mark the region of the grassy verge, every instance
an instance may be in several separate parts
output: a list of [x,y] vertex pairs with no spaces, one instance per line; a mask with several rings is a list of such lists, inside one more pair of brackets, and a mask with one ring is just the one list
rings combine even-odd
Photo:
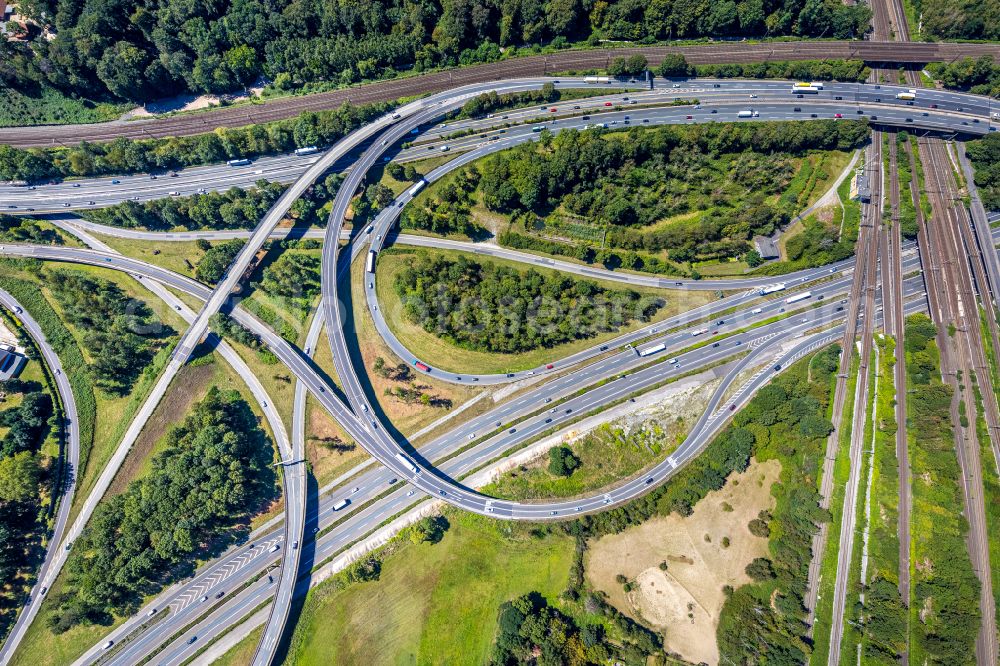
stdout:
[[[191,278],[195,277],[194,269],[205,252],[198,248],[195,241],[150,242],[150,241],[116,237],[108,235],[95,233],[94,236],[125,256],[142,260]],[[209,244],[217,245],[218,241]]]
[[[406,318],[401,300],[394,290],[395,276],[408,267],[417,253],[427,253],[434,257],[442,256],[453,259],[466,253],[448,250],[415,250],[400,248],[391,248],[380,253],[376,285],[380,306],[390,328],[404,346],[421,359],[446,372],[486,374],[511,372],[539,367],[645,326],[649,323],[636,320],[616,331],[604,333],[547,348],[541,348],[518,354],[491,353],[466,349],[450,343],[429,332]],[[642,295],[654,295],[664,299],[666,304],[655,313],[650,321],[655,322],[689,310],[714,300],[714,294],[698,291],[666,290],[632,287]],[[490,262],[523,270],[523,264],[490,258]],[[613,290],[622,289],[620,284],[604,281],[594,281],[602,287]],[[532,268],[546,276],[557,272],[550,269]],[[409,363],[414,359],[402,359]]]

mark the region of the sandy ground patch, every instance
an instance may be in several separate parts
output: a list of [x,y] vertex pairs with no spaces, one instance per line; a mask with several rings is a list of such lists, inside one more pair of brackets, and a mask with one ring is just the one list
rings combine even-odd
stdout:
[[[709,494],[695,506],[693,514],[685,519],[675,514],[655,518],[619,534],[604,537],[591,544],[586,560],[586,576],[594,587],[607,593],[610,602],[626,614],[664,632],[666,650],[694,663],[718,664],[719,657],[715,636],[719,616],[724,600],[723,585],[738,587],[751,581],[743,570],[754,558],[767,555],[767,540],[751,534],[746,525],[763,509],[773,509],[774,501],[770,494],[771,485],[778,479],[780,465],[776,460],[759,464],[753,461],[744,473],[732,475],[723,489]],[[620,573],[635,583],[635,588],[627,594],[615,579]],[[666,571],[660,568],[660,562],[668,562]],[[723,546],[723,538],[730,540],[727,548]]]

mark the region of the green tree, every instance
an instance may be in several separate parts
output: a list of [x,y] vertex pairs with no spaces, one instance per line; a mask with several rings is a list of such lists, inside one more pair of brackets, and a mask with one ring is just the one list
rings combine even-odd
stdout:
[[36,499],[41,472],[38,454],[30,451],[22,451],[8,457],[0,458],[0,500],[11,502],[25,502]]
[[579,460],[568,447],[562,446],[557,446],[549,449],[549,461],[548,468],[550,473],[556,476],[568,477],[581,465]]

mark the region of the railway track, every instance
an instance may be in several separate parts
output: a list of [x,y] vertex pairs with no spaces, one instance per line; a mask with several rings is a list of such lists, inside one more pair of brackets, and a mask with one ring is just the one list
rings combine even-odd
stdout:
[[[840,663],[840,651],[848,590],[848,581],[853,554],[857,499],[861,473],[869,390],[869,369],[872,352],[875,320],[881,210],[882,132],[874,131],[865,166],[872,188],[871,202],[863,206],[856,255],[860,270],[856,270],[850,300],[851,311],[857,313],[860,308],[864,316],[855,315],[854,321],[861,329],[856,395],[850,437],[850,474],[845,489],[841,524],[828,657],[828,665],[835,666]],[[844,347],[854,348],[856,330],[848,328],[850,335],[845,332]],[[845,376],[849,369],[849,365],[842,369]]]
[[645,55],[653,68],[667,55],[681,52],[691,64],[827,59],[859,59],[871,63],[916,64],[990,55],[1000,61],[1000,44],[916,43],[901,44],[877,39],[869,41],[829,41],[754,43],[731,42],[709,45],[673,47],[650,47],[570,51],[519,58],[361,85],[352,88],[147,120],[115,121],[99,124],[0,128],[0,143],[22,148],[33,147],[72,146],[82,141],[102,142],[121,137],[144,139],[199,134],[221,127],[231,128],[295,117],[302,112],[335,108],[345,103],[356,105],[382,102],[443,91],[464,84],[540,75],[573,70],[605,69],[614,58],[637,54]]
[[[939,139],[923,138],[918,141],[920,153],[926,165],[927,191],[935,213],[933,223],[923,220],[927,244],[918,243],[920,252],[938,263],[936,292],[944,297],[937,309],[938,342],[944,379],[954,390],[951,413],[954,426],[956,452],[962,476],[961,483],[965,508],[964,512],[969,525],[967,544],[973,567],[980,581],[981,626],[976,642],[977,664],[993,666],[997,661],[996,621],[986,529],[980,446],[976,429],[978,406],[974,400],[965,402],[966,414],[965,427],[960,413],[961,377],[970,382],[975,374],[984,397],[984,416],[987,422],[996,424],[997,416],[986,395],[993,392],[983,355],[978,306],[968,251],[961,227],[966,225],[956,203],[957,191],[944,144]],[[948,325],[954,326],[954,336],[945,332]]]
[[[901,195],[898,176],[898,145],[893,132],[889,142],[889,179],[890,225],[883,225],[882,271],[883,318],[885,330],[895,341],[896,361],[893,367],[893,380],[896,391],[894,414],[896,425],[895,441],[898,472],[897,534],[898,542],[898,590],[905,609],[910,607],[910,571],[911,479],[906,424],[907,420],[906,401],[906,370],[903,349],[905,334],[905,324],[903,309],[901,250],[902,238],[899,216],[900,199]],[[909,630],[901,662],[908,663]],[[919,208],[919,197],[913,204]],[[905,617],[908,625],[909,612]]]

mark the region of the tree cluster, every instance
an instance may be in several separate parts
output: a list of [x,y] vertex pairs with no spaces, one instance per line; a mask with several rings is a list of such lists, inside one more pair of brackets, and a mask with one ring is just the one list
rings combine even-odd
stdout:
[[158,231],[165,231],[180,228],[192,230],[201,229],[252,229],[286,188],[281,184],[258,180],[255,188],[245,190],[235,187],[223,192],[213,192],[185,197],[169,197],[143,202],[129,200],[107,207],[83,211],[83,217],[96,223],[125,228],[140,228]]
[[476,236],[480,231],[471,219],[470,208],[474,202],[472,195],[479,183],[480,175],[475,168],[470,167],[461,171],[435,190],[433,196],[429,195],[419,203],[412,203],[403,210],[400,219],[400,228],[424,230],[440,234],[460,233],[469,236]]
[[58,425],[53,421],[54,409],[51,397],[37,383],[12,379],[0,385],[0,390],[4,395],[0,403],[21,396],[19,405],[0,410],[0,427],[8,429],[0,441],[0,633],[13,621],[23,600],[20,594],[25,581],[22,577],[32,564],[32,552],[37,545],[38,531],[41,524],[38,520],[41,509],[39,486],[47,474],[40,449],[50,431]]
[[[497,635],[490,660],[491,666],[503,666],[534,663],[543,664],[572,664],[582,666],[621,662],[632,663],[644,663],[647,656],[656,652],[660,644],[654,635],[642,643],[610,641],[605,633],[605,627],[600,623],[579,625],[576,620],[547,603],[546,599],[535,591],[502,604],[499,610]],[[638,636],[646,639],[645,633]]]
[[946,88],[968,90],[974,93],[996,97],[1000,95],[1000,65],[995,64],[992,56],[985,55],[975,60],[968,57],[947,63],[934,63],[928,66],[930,73],[936,78],[940,79]]
[[268,441],[249,406],[235,391],[220,391],[214,386],[186,419],[168,433],[165,450],[154,457],[149,473],[131,482],[125,491],[100,503],[82,535],[75,541],[67,565],[66,589],[55,599],[59,609],[48,617],[49,628],[58,633],[80,623],[109,621],[109,613],[135,613],[143,598],[190,571],[196,556],[208,556],[222,548],[239,526],[275,494],[274,474],[269,465],[273,457]]
[[44,228],[35,220],[12,216],[0,213],[0,242],[25,242],[37,244],[44,244],[57,245],[62,244],[62,240],[56,230]]
[[310,303],[320,290],[320,259],[313,254],[285,251],[278,258],[264,269],[260,287],[271,296],[298,300]]
[[[863,82],[868,79],[871,71],[862,60],[818,60],[816,61],[776,61],[753,63],[730,63],[714,65],[700,65],[695,68],[698,75],[704,77],[770,79],[790,79],[804,81],[815,81],[828,80],[850,82]],[[684,76],[681,74],[660,74],[666,76]]]
[[234,239],[220,243],[209,248],[199,260],[195,269],[195,274],[198,279],[210,284],[215,284],[220,280],[245,244],[243,240]]
[[303,113],[294,118],[236,128],[218,128],[214,131],[190,136],[137,140],[120,137],[106,143],[82,143],[74,147],[18,149],[7,145],[0,145],[0,180],[26,181],[31,182],[75,176],[82,177],[110,174],[160,172],[196,165],[222,162],[229,159],[290,151],[298,147],[313,145],[321,146],[333,143],[357,127],[385,112],[389,105],[379,104],[355,107],[346,104],[337,109]]
[[245,88],[263,74],[280,91],[396,76],[397,71],[498,60],[503,47],[546,44],[565,45],[568,39],[654,41],[705,36],[787,35],[856,38],[865,33],[872,12],[863,4],[848,6],[834,0],[808,0],[802,4],[775,0],[728,0],[716,3],[675,0],[610,0],[596,3],[526,0],[374,0],[362,4],[328,3],[317,0],[228,0],[199,6],[177,0],[158,0],[140,7],[89,0],[69,3],[52,0],[23,0],[18,10],[55,34],[51,41],[35,29],[26,43],[0,39],[0,81],[22,90],[53,87],[70,94],[141,102],[182,92],[224,93]]
[[967,143],[967,154],[974,167],[974,179],[984,206],[989,210],[1000,210],[1000,135],[992,133],[984,137]]
[[173,333],[169,327],[158,320],[146,304],[130,297],[113,282],[77,271],[55,270],[48,274],[48,285],[59,304],[67,321],[82,332],[83,346],[91,360],[89,367],[94,384],[108,392],[117,395],[127,394],[162,344],[162,340]]
[[459,346],[479,351],[515,353],[589,337],[604,332],[617,330],[635,320],[646,321],[664,304],[661,299],[643,296],[633,290],[607,290],[590,281],[574,279],[555,273],[546,276],[533,269],[522,271],[488,262],[482,264],[463,255],[453,259],[419,253],[410,267],[397,274],[394,287],[403,302],[406,317],[426,330]]
[[551,448],[548,453],[549,457],[548,469],[550,473],[556,476],[568,477],[573,473],[580,464],[580,460],[575,456],[570,448],[565,446],[557,446]]
[[515,108],[541,103],[552,103],[558,101],[562,96],[552,83],[545,83],[541,89],[500,95],[493,91],[481,94],[468,100],[461,109],[461,115],[474,118],[502,109]]

